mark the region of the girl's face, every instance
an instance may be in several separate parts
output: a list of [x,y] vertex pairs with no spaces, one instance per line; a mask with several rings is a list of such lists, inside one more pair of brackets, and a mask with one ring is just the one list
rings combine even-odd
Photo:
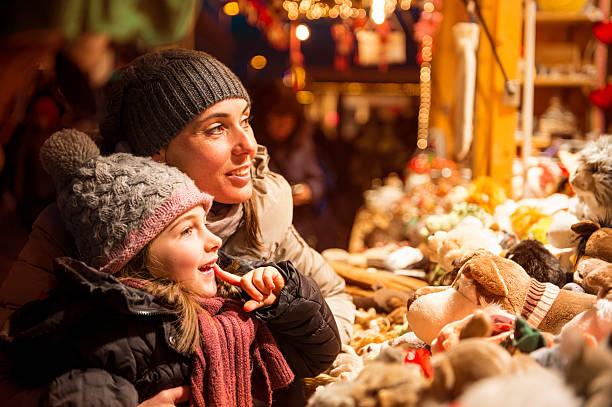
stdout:
[[249,121],[250,107],[246,100],[237,98],[220,101],[204,111],[181,131],[167,146],[158,153],[154,154],[153,158],[178,168],[192,178],[199,189],[215,197],[215,201],[228,204],[240,203],[249,199],[252,193],[251,172],[252,161],[255,155],[257,146]]
[[147,267],[154,277],[162,277],[179,282],[187,289],[196,294],[206,297],[216,296],[217,288],[213,267],[217,260],[217,252],[221,244],[221,239],[209,231],[206,227],[206,214],[202,206],[196,206],[178,217],[171,223],[150,243],[149,256]]

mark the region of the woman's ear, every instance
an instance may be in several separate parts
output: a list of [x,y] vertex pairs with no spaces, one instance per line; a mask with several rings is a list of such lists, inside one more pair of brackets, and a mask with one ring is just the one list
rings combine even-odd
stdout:
[[162,163],[166,163],[165,154],[166,151],[165,148],[163,148],[158,151],[154,153],[153,154],[151,157],[154,161]]

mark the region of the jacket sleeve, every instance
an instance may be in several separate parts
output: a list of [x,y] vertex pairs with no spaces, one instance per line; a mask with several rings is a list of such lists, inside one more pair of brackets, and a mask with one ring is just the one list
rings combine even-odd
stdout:
[[28,240],[20,252],[16,261],[0,283],[0,327],[12,312],[12,311],[29,301],[35,299],[56,285],[53,269],[53,260],[58,257],[69,256],[75,257],[76,249],[68,232],[61,221],[60,215],[56,205],[52,204],[43,210],[33,225]]
[[313,377],[327,369],[334,361],[342,346],[334,318],[319,289],[313,280],[297,272],[290,262],[271,264],[280,271],[286,282],[276,305],[262,308],[255,311],[256,315],[265,322],[273,334],[282,353],[297,377]]
[[289,259],[299,272],[313,279],[320,289],[336,321],[342,342],[346,344],[350,342],[353,331],[353,325],[355,314],[355,308],[351,296],[345,292],[345,280],[337,274],[318,252],[311,248],[303,239],[291,224],[284,238],[280,243],[274,254],[274,261]]
[[54,379],[48,387],[48,391],[41,404],[48,407],[61,406],[110,406],[125,407],[138,405],[138,395],[134,386],[125,379],[101,369],[87,369],[85,370],[71,370]]

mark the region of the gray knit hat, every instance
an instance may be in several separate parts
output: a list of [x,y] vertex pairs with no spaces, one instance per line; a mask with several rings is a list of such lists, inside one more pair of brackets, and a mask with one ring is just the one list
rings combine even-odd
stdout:
[[141,156],[150,156],[164,147],[191,121],[207,108],[220,101],[231,98],[241,98],[250,103],[249,95],[241,82],[231,70],[209,54],[199,51],[177,48],[146,54],[134,60],[120,70],[118,78],[111,81],[107,91],[107,111],[100,125],[101,135],[108,140],[127,140],[134,154]]
[[130,154],[118,153],[107,157],[101,156],[98,147],[85,133],[66,129],[53,134],[41,147],[40,155],[43,166],[56,182],[57,202],[63,221],[74,238],[82,260],[104,272],[115,273],[178,216],[200,203],[208,213],[213,197],[200,191],[190,178],[176,168],[154,161],[150,158],[136,157]]

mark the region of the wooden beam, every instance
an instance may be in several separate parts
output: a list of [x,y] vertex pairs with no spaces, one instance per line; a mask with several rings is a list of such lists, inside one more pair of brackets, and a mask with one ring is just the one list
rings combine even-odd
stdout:
[[[517,107],[504,103],[504,90],[505,82],[501,70],[496,61],[490,44],[483,29],[481,30],[478,58],[479,69],[477,79],[475,135],[473,149],[473,167],[474,177],[486,175],[491,177],[510,194],[512,177],[512,165],[516,153],[515,136],[517,117]],[[520,56],[521,44],[522,11],[521,0],[481,0],[480,5],[482,16],[488,27],[496,50],[509,79],[518,79],[518,61]]]

